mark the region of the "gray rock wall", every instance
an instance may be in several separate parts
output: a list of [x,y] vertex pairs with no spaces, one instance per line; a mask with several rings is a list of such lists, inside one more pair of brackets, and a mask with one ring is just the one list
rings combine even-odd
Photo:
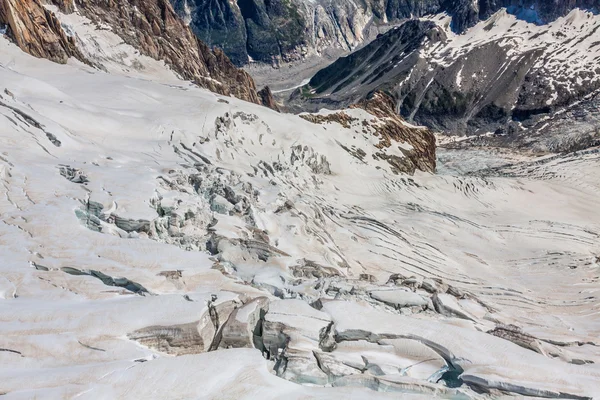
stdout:
[[176,10],[189,24],[198,37],[210,45],[220,47],[238,65],[245,65],[251,60],[266,63],[274,63],[299,61],[309,54],[318,54],[328,48],[352,50],[368,39],[367,31],[369,27],[397,23],[405,19],[444,12],[453,16],[452,29],[457,32],[461,32],[488,17],[503,7],[508,7],[511,12],[533,22],[544,23],[566,14],[575,7],[590,9],[600,8],[600,0],[475,0],[366,0],[359,2],[349,2],[345,0],[237,0],[233,2],[221,0],[171,0]]

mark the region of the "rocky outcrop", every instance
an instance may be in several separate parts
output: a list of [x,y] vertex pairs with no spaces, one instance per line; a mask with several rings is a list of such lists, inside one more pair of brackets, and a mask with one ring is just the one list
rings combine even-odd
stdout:
[[[375,92],[368,98],[350,106],[349,109],[361,109],[366,111],[375,118],[361,121],[362,132],[380,138],[375,147],[379,150],[372,155],[375,160],[384,160],[389,164],[392,172],[398,174],[404,173],[413,174],[418,170],[429,172],[434,172],[436,167],[436,140],[432,132],[427,128],[414,126],[409,124],[395,112],[393,99],[388,95],[382,92]],[[343,111],[327,114],[301,114],[300,117],[316,124],[337,123],[347,129],[359,123],[359,119],[354,117]],[[363,162],[366,154],[362,149],[352,150],[354,149],[345,149]],[[401,154],[392,153],[397,148]]]
[[167,0],[153,0],[149,1],[133,0],[122,0],[107,2],[100,2],[88,0],[75,0],[78,11],[93,21],[107,24],[122,37],[125,42],[139,49],[141,53],[156,59],[163,60],[185,79],[191,80],[213,92],[229,95],[255,103],[259,102],[254,83],[248,74],[236,68],[222,51],[217,49],[213,51],[204,43],[198,40],[195,36],[177,15]]
[[276,111],[280,111],[280,109],[273,96],[273,94],[271,90],[268,86],[265,86],[265,87],[257,92],[261,104]]
[[85,58],[77,48],[75,38],[66,34],[58,20],[52,12],[43,7],[41,0],[3,0],[0,4],[0,25],[6,25],[7,35],[24,51],[38,58],[46,58],[55,62],[64,63],[71,57],[77,58],[81,61],[86,62]]
[[[376,92],[353,107],[361,108],[380,119],[379,123],[373,125],[376,135],[381,139],[377,147],[383,150],[375,155],[388,160],[393,170],[399,173],[405,172],[413,174],[417,170],[429,172],[435,172],[436,166],[436,138],[428,128],[414,126],[407,123],[396,112],[393,98],[382,92]],[[404,157],[400,159],[396,157],[387,155],[384,150],[399,142],[408,144],[408,147],[399,147]]]
[[[537,27],[517,19],[505,11],[500,11],[460,36],[449,33],[442,20],[436,22],[412,20],[384,34],[368,45],[318,72],[306,86],[296,91],[292,98],[292,104],[306,109],[343,108],[369,97],[375,90],[391,94],[395,103],[393,108],[410,122],[454,135],[495,136],[493,144],[535,147],[543,151],[568,148],[578,149],[595,143],[591,120],[596,118],[592,115],[578,131],[578,137],[571,137],[567,140],[548,140],[549,120],[565,119],[564,109],[574,108],[575,121],[594,113],[594,94],[600,87],[600,70],[597,66],[597,40],[593,39],[600,26],[600,18],[584,11],[574,10],[566,17],[550,25]],[[483,138],[482,143],[492,144],[491,139]],[[534,141],[526,139],[536,136]]]
[[310,122],[317,124],[331,123],[334,122],[339,124],[348,130],[350,128],[352,123],[358,122],[358,119],[353,117],[342,111],[335,113],[323,115],[313,114],[301,114],[300,117]]
[[373,37],[380,27],[401,22],[405,19],[440,13],[446,13],[452,16],[452,29],[456,32],[461,32],[487,18],[503,7],[507,7],[510,12],[532,22],[546,23],[566,14],[575,7],[589,8],[600,5],[597,0],[559,0],[550,2],[542,0],[413,0],[409,1],[393,0],[368,0],[360,2],[350,2],[343,0],[270,0],[227,1],[221,0],[170,0],[177,11],[199,37],[210,45],[221,47],[238,66],[254,61],[277,64],[281,62],[299,61],[308,55],[319,54],[328,49],[351,50]]
[[[252,78],[244,71],[236,68],[222,50],[218,49],[211,50],[206,44],[200,41],[177,15],[168,0],[123,0],[104,2],[89,0],[50,0],[64,13],[78,12],[98,25],[106,24],[122,38],[124,42],[138,49],[142,54],[158,60],[162,60],[184,79],[193,81],[200,86],[220,94],[229,95],[255,103],[276,107],[269,90],[263,90],[259,96]],[[27,0],[23,1],[7,0],[0,3],[0,23],[8,26],[7,33],[23,50],[34,56],[65,64],[71,56],[83,62],[89,63],[78,49],[76,32],[67,33],[54,13],[46,8],[41,0]]]

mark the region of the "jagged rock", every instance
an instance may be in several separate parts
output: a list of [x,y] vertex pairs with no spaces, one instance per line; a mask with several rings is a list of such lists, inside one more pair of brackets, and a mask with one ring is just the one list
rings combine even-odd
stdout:
[[77,48],[75,38],[67,35],[55,15],[44,7],[44,3],[40,0],[3,0],[0,4],[0,25],[8,25],[7,35],[24,51],[38,58],[45,58],[60,63],[66,63],[69,57],[73,57],[83,62],[88,62]]
[[261,104],[276,111],[280,111],[280,109],[275,100],[273,96],[273,94],[271,90],[268,86],[265,86],[265,87],[257,92],[257,94],[259,98]]
[[357,123],[358,119],[351,116],[344,112],[338,112],[324,115],[308,114],[300,114],[299,116],[304,119],[313,123],[318,124],[330,123],[335,122],[340,124],[345,128],[349,129],[353,123]]
[[[268,90],[261,94],[262,100],[258,96],[255,85],[251,77],[244,71],[235,67],[220,48],[212,50],[197,38],[176,14],[168,0],[120,0],[105,2],[85,0],[50,0],[64,13],[77,12],[99,24],[107,24],[127,43],[138,49],[143,54],[158,60],[163,60],[184,79],[192,80],[199,85],[217,93],[228,95],[259,104],[263,101],[269,106],[273,106],[272,96]],[[91,64],[77,47],[76,36],[66,33],[57,17],[39,0],[5,0],[0,5],[0,24],[8,25],[8,34],[21,49],[37,57],[45,58],[64,64],[71,56],[85,63]]]
[[108,2],[98,2],[87,0],[74,0],[78,11],[93,21],[107,24],[122,37],[125,42],[137,48],[143,54],[159,60],[163,60],[185,79],[189,79],[214,92],[235,97],[255,103],[259,103],[254,82],[247,73],[235,67],[220,49],[211,50],[206,44],[198,40],[192,32],[176,14],[168,0],[119,0]]
[[277,65],[281,62],[297,62],[309,55],[319,54],[331,50],[352,50],[372,37],[378,31],[377,27],[431,14],[446,13],[452,17],[452,29],[459,33],[488,17],[502,7],[509,7],[510,11],[521,18],[537,22],[547,22],[567,13],[573,7],[590,7],[593,1],[585,0],[568,1],[564,0],[549,2],[541,0],[529,0],[518,2],[511,0],[420,0],[405,1],[393,0],[368,0],[361,2],[348,2],[343,0],[321,1],[295,0],[276,0],[272,1],[256,0],[241,1],[171,0],[178,13],[202,40],[212,45],[221,47],[237,65],[244,65],[252,60]]
[[75,11],[75,5],[73,1],[74,0],[50,0],[50,2],[57,6],[61,12],[69,14]]
[[[403,173],[413,174],[417,170],[429,172],[434,172],[436,167],[436,141],[434,135],[429,129],[408,124],[395,112],[394,100],[388,95],[379,91],[372,94],[367,98],[349,107],[363,109],[375,117],[372,121],[363,120],[362,127],[365,133],[368,129],[370,134],[379,138],[379,142],[376,146],[378,152],[374,153],[373,157],[387,161],[390,165],[392,172],[396,174]],[[343,111],[325,114],[301,114],[300,117],[316,124],[337,123],[348,129],[358,123],[358,119]],[[366,153],[361,149],[354,151],[346,149],[362,161]],[[402,157],[392,154],[388,154],[388,149],[396,147],[400,150]]]
[[405,143],[409,145],[409,150],[399,146],[404,156],[399,165],[394,159],[386,158],[392,167],[392,171],[396,173],[407,173],[412,174],[417,170],[434,172],[436,167],[436,141],[434,135],[429,129],[422,127],[417,127],[407,124],[395,111],[394,99],[382,92],[376,92],[353,107],[361,108],[379,118],[379,123],[372,124],[374,134],[381,139],[377,146],[381,151],[376,155],[386,160],[385,149],[395,146],[399,143]]

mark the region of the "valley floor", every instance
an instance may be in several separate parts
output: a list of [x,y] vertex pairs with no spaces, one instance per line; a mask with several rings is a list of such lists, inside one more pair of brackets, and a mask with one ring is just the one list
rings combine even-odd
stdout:
[[258,87],[269,86],[275,94],[279,94],[280,100],[285,101],[294,89],[304,85],[321,69],[329,65],[333,62],[340,56],[347,55],[347,52],[331,50],[321,56],[310,56],[300,62],[289,64],[285,64],[280,67],[276,68],[270,65],[261,63],[251,64],[243,68],[253,77]]
[[161,81],[104,73],[79,65],[60,66],[22,54],[4,39],[0,39],[0,393],[9,398],[202,398],[219,399],[398,398],[482,398],[508,395],[575,399],[600,397],[600,213],[600,153],[595,150],[534,160],[491,162],[485,152],[440,150],[439,174],[394,175],[372,158],[357,159],[345,149],[373,147],[372,139],[335,123],[321,125],[211,93],[167,77]]

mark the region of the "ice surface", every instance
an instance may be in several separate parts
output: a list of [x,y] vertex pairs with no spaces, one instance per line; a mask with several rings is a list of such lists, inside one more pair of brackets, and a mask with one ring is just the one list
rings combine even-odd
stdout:
[[[475,398],[507,394],[547,397],[600,397],[598,292],[600,243],[598,152],[591,151],[534,161],[522,160],[488,175],[418,174],[412,177],[391,174],[388,163],[372,159],[379,139],[363,131],[359,122],[347,128],[335,123],[321,125],[199,89],[172,76],[168,71],[128,71],[126,59],[116,61],[109,73],[74,63],[62,66],[30,57],[1,37],[0,41],[0,391],[12,398],[361,398],[398,398],[382,391],[395,390],[404,398],[459,397]],[[255,349],[214,349],[230,315],[254,341]],[[163,346],[197,346],[200,341],[213,352],[172,356]],[[147,328],[161,334],[142,343],[130,334]],[[464,162],[472,173],[487,155],[482,153]],[[270,307],[240,307],[258,297],[266,298]],[[359,121],[375,118],[361,110],[346,111]],[[362,161],[343,148],[364,150]],[[80,36],[82,27],[73,21],[74,31]],[[137,283],[148,291],[135,295]],[[574,24],[586,15],[575,13]]]

